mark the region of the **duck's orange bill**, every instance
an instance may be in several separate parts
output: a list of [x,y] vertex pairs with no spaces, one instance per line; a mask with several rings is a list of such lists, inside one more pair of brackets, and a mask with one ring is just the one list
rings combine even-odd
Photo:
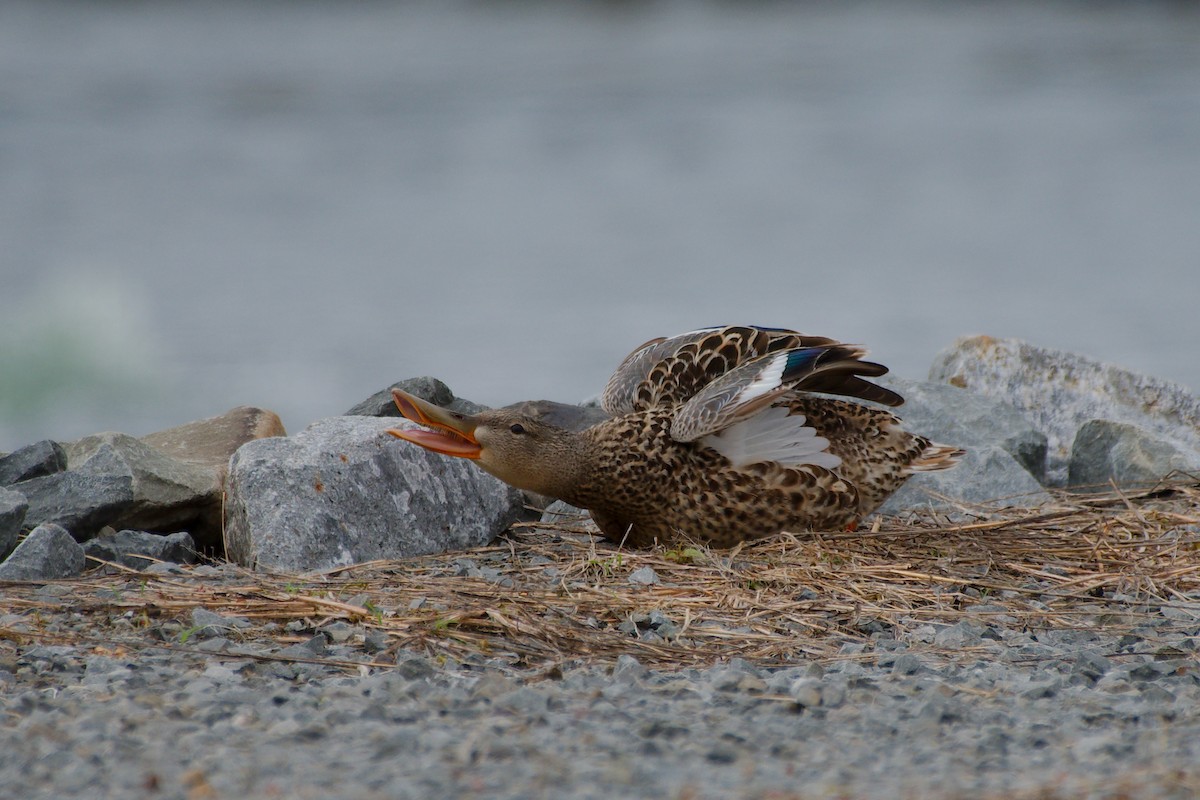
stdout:
[[481,453],[481,447],[473,435],[478,421],[472,416],[452,412],[394,388],[392,394],[397,407],[405,418],[424,427],[420,428],[393,428],[386,431],[393,436],[419,445],[431,451],[447,455],[477,460]]

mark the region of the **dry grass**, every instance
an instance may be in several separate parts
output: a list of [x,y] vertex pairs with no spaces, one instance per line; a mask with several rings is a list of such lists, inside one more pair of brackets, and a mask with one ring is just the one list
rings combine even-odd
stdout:
[[[174,619],[183,627],[173,646],[187,638],[191,610],[197,606],[255,622],[239,635],[284,644],[305,639],[305,632],[339,619],[386,633],[393,645],[459,660],[478,654],[541,670],[568,663],[606,663],[625,653],[658,668],[703,665],[734,657],[766,664],[838,657],[842,646],[881,631],[902,638],[925,624],[1000,616],[1006,626],[1130,629],[1148,620],[1165,601],[1200,602],[1200,485],[1186,482],[1137,495],[1060,496],[1054,508],[963,511],[972,522],[953,524],[932,514],[885,520],[869,531],[781,536],[723,551],[696,546],[646,551],[625,551],[587,535],[580,526],[519,526],[492,546],[474,551],[360,565],[305,576],[242,572],[153,577],[126,571],[63,582],[71,591],[56,599],[32,584],[8,584],[3,593],[10,610],[47,620],[68,612],[95,622],[91,635],[77,625],[46,625],[40,633],[0,629],[0,638],[112,646],[147,646],[146,631]],[[631,584],[630,574],[650,566],[661,582],[648,586]],[[645,615],[657,611],[672,623],[651,636]],[[491,572],[487,577],[465,577],[463,558]],[[641,635],[619,629],[627,620],[639,625]],[[943,653],[948,659],[972,654]]]

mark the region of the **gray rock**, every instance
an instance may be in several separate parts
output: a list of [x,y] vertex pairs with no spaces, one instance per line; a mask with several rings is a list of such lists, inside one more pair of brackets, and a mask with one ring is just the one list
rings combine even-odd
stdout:
[[[70,466],[83,461],[83,465],[109,465],[110,474],[127,475],[131,478],[132,501],[115,516],[104,521],[113,527],[147,530],[176,530],[186,527],[196,519],[197,515],[217,502],[220,486],[213,471],[199,464],[176,459],[136,438],[120,433],[102,433],[67,444]],[[71,528],[75,535],[93,532]]]
[[226,541],[228,558],[243,565],[284,570],[313,570],[383,558],[396,558],[486,545],[521,513],[523,495],[466,461],[436,454],[400,441],[386,433],[386,428],[410,424],[393,419],[349,416],[320,420],[293,437],[261,439],[244,445],[233,457],[227,482]]
[[53,523],[40,525],[27,535],[8,558],[0,566],[0,580],[17,580],[26,581],[49,580],[73,577],[82,573],[85,565],[84,552],[68,531]]
[[1174,471],[1200,472],[1200,461],[1195,454],[1188,454],[1170,441],[1134,425],[1104,420],[1093,420],[1084,424],[1075,436],[1068,467],[1068,485],[1073,488],[1094,487],[1107,490],[1110,481],[1124,487],[1151,486]]
[[156,561],[186,564],[194,563],[196,559],[195,543],[189,533],[181,532],[165,535],[148,532],[131,530],[112,531],[106,528],[99,536],[84,543],[83,548],[86,556],[123,565],[135,569],[145,569]]
[[540,519],[542,523],[574,525],[589,521],[591,516],[588,511],[574,506],[560,500],[555,500],[546,506]]
[[788,691],[795,704],[808,708],[815,708],[822,705],[823,695],[823,688],[821,679],[809,677],[795,679],[791,684]]
[[433,377],[423,376],[399,381],[375,393],[346,412],[345,416],[402,417],[390,392],[394,388],[399,389],[436,405],[461,413],[475,414],[487,407],[456,397],[445,383]]
[[243,617],[227,616],[216,613],[201,607],[195,607],[191,613],[192,633],[199,638],[211,638],[223,636],[233,631],[246,629],[252,626],[251,622]]
[[944,383],[913,381],[888,376],[877,381],[905,397],[905,404],[894,411],[902,419],[905,429],[939,442],[969,449],[988,446],[998,446],[1007,452],[1037,480],[1042,481],[1045,476],[1047,437],[1036,429],[1025,414],[1009,403]]
[[28,503],[24,495],[16,491],[0,488],[0,558],[4,557],[10,553],[16,544],[16,540],[27,512]]
[[950,470],[917,474],[908,481],[875,512],[885,516],[897,516],[913,510],[925,508],[952,511],[964,506],[983,505],[990,507],[1040,507],[1053,499],[1033,477],[1007,452],[996,444],[970,448],[958,466]]
[[1050,501],[1037,479],[1044,471],[1045,439],[1019,411],[1006,403],[944,384],[911,381],[890,377],[879,381],[903,395],[906,403],[896,410],[906,429],[941,443],[966,448],[967,454],[955,469],[915,475],[877,510],[879,514],[894,516],[918,509],[953,510],[962,505],[985,504],[996,507],[1032,507]]
[[933,643],[939,648],[958,649],[979,644],[982,639],[982,627],[967,620],[962,620],[938,630],[934,637]]
[[120,433],[101,433],[62,445],[67,459],[67,470],[14,483],[14,488],[28,498],[29,507],[24,524],[26,529],[49,521],[63,526],[81,540],[89,538],[105,526],[160,532],[190,531],[204,545],[220,544],[222,489],[228,459],[238,446],[255,438],[282,434],[282,426],[274,412],[241,406],[219,416],[151,434],[140,439]]
[[621,654],[618,658],[612,669],[612,674],[613,678],[628,682],[642,679],[646,677],[649,672],[647,668],[643,665],[633,656],[626,654]]
[[[222,546],[222,491],[230,459],[241,445],[253,440],[287,435],[282,422],[275,412],[252,406],[238,406],[221,415],[190,422],[141,437],[141,441],[170,457],[210,472],[212,491],[206,498],[190,505],[176,522],[175,529],[187,528],[199,547],[219,550]],[[154,527],[160,531],[171,529],[171,525],[164,523]]]
[[1071,450],[1078,430],[1087,422],[1100,419],[1134,425],[1175,446],[1193,464],[1200,465],[1200,400],[1181,385],[1135,373],[1070,353],[1035,346],[1018,340],[978,336],[961,339],[937,356],[930,372],[930,380],[944,382],[1007,401],[1022,410],[1048,439],[1047,484],[1059,486],[1066,484]]
[[636,570],[629,575],[628,582],[635,585],[654,585],[660,582],[658,575],[651,567],[646,566]]
[[59,472],[65,469],[67,465],[66,455],[60,444],[50,440],[43,440],[21,448],[0,458],[0,486],[7,486],[18,482]]
[[1077,656],[1072,669],[1072,674],[1080,677],[1091,683],[1093,683],[1110,671],[1113,665],[1110,659],[1100,654],[1086,651]]
[[[105,443],[98,445],[87,458],[65,471],[24,481],[14,485],[15,489],[25,495],[29,504],[24,523],[27,529],[47,523],[63,526],[82,539],[88,538],[102,527],[119,519],[131,509],[134,503],[133,472],[119,444]],[[109,434],[113,437],[121,437],[120,443],[137,440],[117,434]]]

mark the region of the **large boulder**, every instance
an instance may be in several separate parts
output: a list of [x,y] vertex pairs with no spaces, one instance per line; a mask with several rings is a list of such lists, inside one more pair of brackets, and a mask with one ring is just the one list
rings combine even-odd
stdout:
[[[1080,428],[1095,419],[1136,427],[1179,452],[1182,464],[1190,468],[1200,468],[1200,399],[1178,384],[1139,374],[1072,353],[1034,346],[1019,340],[977,336],[960,339],[936,357],[929,378],[1007,401],[1021,410],[1048,439],[1046,485],[1061,486],[1067,483],[1072,450]],[[1094,474],[1089,477],[1119,480],[1118,474]]]
[[243,446],[232,459],[226,487],[226,555],[245,566],[285,571],[312,571],[378,559],[389,559],[486,545],[522,513],[523,495],[464,460],[439,455],[389,436],[386,429],[411,424],[397,419],[346,416],[319,420],[291,438],[263,439]]

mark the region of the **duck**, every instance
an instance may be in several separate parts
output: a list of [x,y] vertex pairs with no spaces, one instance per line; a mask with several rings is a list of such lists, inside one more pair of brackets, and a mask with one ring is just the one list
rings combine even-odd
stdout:
[[653,339],[633,350],[617,367],[599,397],[607,418],[580,431],[554,425],[526,406],[468,414],[443,408],[396,388],[391,392],[400,414],[413,424],[387,430],[393,436],[445,456],[467,459],[509,485],[587,510],[604,538],[624,546],[643,548],[691,543],[720,548],[785,532],[852,530],[914,474],[953,468],[966,452],[907,431],[890,409],[905,402],[899,393],[869,380],[888,373],[886,366],[866,360],[864,347],[788,329],[726,324]]

